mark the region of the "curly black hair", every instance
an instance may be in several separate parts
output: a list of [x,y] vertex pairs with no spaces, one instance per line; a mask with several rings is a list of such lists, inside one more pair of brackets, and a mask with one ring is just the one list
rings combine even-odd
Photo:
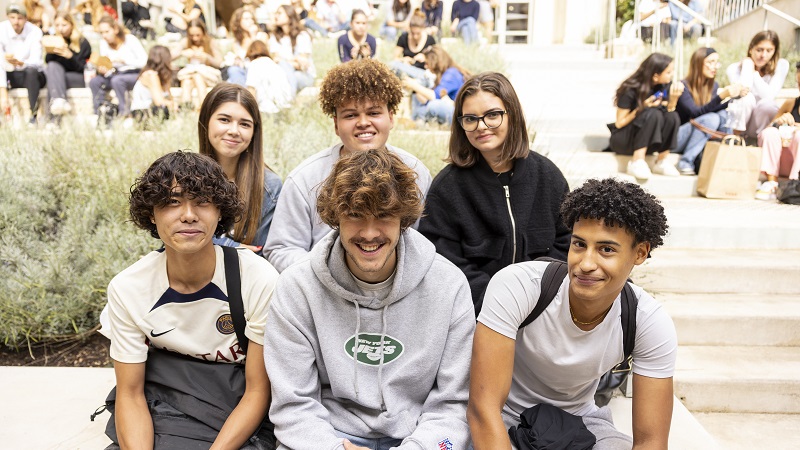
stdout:
[[394,114],[403,98],[403,89],[400,80],[387,65],[374,59],[361,59],[350,61],[333,67],[327,72],[320,88],[319,101],[322,111],[330,117],[336,117],[336,108],[346,104],[351,101],[361,101],[368,100],[377,104],[386,104],[389,111]]
[[568,194],[559,209],[564,223],[571,230],[578,219],[590,219],[603,220],[606,226],[621,226],[632,233],[635,240],[634,244],[649,242],[652,250],[663,244],[663,239],[668,229],[667,220],[663,207],[655,196],[646,192],[637,184],[617,180],[611,177],[603,180],[590,179],[577,189]]
[[174,184],[180,186],[184,194],[191,198],[207,198],[220,209],[221,217],[214,234],[220,236],[232,227],[235,222],[241,219],[245,205],[239,198],[235,183],[228,180],[219,164],[209,157],[201,154],[182,151],[176,151],[160,157],[137,179],[130,189],[130,215],[133,222],[137,227],[149,232],[153,238],[159,238],[157,228],[152,219],[155,208],[165,206],[170,199]]

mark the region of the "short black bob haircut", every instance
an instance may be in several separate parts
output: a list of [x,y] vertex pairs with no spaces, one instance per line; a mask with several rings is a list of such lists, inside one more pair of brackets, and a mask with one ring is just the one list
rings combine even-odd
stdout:
[[648,193],[636,184],[617,180],[611,177],[603,180],[591,179],[567,195],[561,206],[560,211],[564,224],[571,230],[577,220],[584,219],[604,220],[606,226],[619,226],[629,231],[634,237],[634,245],[648,241],[652,250],[663,245],[663,239],[668,229],[667,220],[663,207],[655,196]]
[[165,206],[170,199],[174,184],[180,186],[184,195],[190,198],[205,198],[219,208],[221,217],[213,235],[219,236],[231,229],[234,223],[241,218],[243,211],[243,204],[238,195],[235,183],[228,180],[219,164],[207,156],[192,152],[176,151],[160,157],[135,181],[130,190],[130,215],[133,222],[137,227],[147,231],[155,238],[159,238],[157,227],[152,221],[154,209]]

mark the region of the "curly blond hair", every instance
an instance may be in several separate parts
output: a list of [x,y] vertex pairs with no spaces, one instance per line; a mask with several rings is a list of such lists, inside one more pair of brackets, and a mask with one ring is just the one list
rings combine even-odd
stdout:
[[403,89],[399,79],[388,66],[374,59],[359,59],[338,65],[328,71],[322,83],[319,96],[320,104],[323,112],[330,117],[336,117],[336,108],[352,101],[360,102],[367,100],[380,104],[386,103],[389,112],[395,113],[403,97]]

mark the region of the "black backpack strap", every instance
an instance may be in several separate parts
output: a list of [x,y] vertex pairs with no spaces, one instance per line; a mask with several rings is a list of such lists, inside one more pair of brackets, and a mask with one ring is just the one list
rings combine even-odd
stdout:
[[540,295],[533,310],[524,321],[520,324],[519,329],[522,329],[533,321],[550,305],[557,293],[563,281],[567,274],[568,269],[566,263],[561,261],[554,260],[549,262],[540,282]]
[[638,304],[638,299],[633,291],[629,282],[626,283],[621,293],[621,323],[623,331],[623,339],[624,359],[623,363],[627,363],[628,368],[630,368],[630,360],[635,345],[636,327],[636,316]]
[[241,292],[241,282],[238,253],[237,249],[232,247],[222,246],[224,257],[225,274],[229,305],[232,320],[239,343],[240,348],[246,355],[249,341],[245,334],[246,323]]

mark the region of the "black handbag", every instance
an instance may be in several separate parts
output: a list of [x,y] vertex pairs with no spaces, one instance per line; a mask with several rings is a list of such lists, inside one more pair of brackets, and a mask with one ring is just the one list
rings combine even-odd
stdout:
[[[624,360],[619,363],[601,377],[599,384],[595,393],[595,403],[601,407],[608,404],[615,390],[621,387],[626,381],[632,367],[632,352],[635,344],[636,326],[636,312],[638,304],[638,299],[627,281],[621,293],[621,322],[623,333]],[[536,261],[546,261],[550,263],[542,276],[540,295],[533,310],[524,321],[519,325],[520,330],[532,322],[546,309],[556,296],[559,288],[567,274],[567,266],[565,262],[547,257],[536,258]]]
[[800,205],[800,180],[789,180],[784,182],[780,182],[777,191],[777,199],[782,203],[794,205]]

